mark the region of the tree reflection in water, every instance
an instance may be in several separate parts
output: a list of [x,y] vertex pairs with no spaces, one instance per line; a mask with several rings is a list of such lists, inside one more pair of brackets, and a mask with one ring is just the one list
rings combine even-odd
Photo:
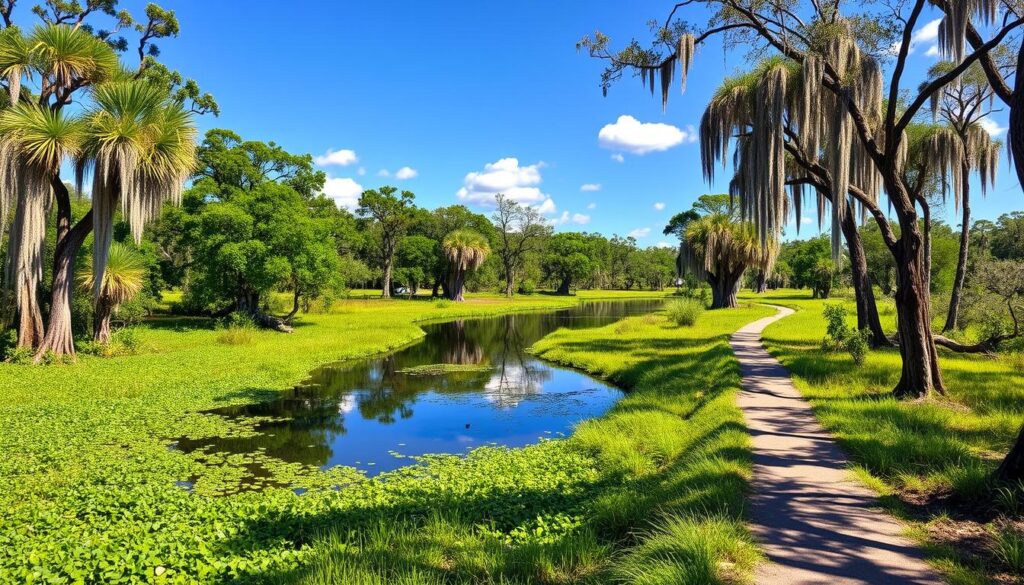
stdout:
[[[466,448],[491,443],[520,447],[542,437],[568,432],[578,421],[602,414],[620,395],[618,390],[578,372],[554,367],[533,357],[525,349],[555,329],[600,326],[629,315],[651,312],[660,307],[660,300],[585,303],[569,310],[544,313],[523,313],[491,318],[453,321],[425,327],[427,334],[420,343],[382,357],[329,365],[314,371],[306,382],[271,402],[214,410],[210,414],[228,417],[271,417],[257,425],[254,436],[179,440],[178,448],[187,451],[203,448],[208,452],[251,453],[260,450],[275,458],[317,466],[350,465],[378,472],[412,462],[388,455],[393,450],[408,455],[442,452],[463,452]],[[490,370],[448,372],[441,375],[410,375],[400,370],[432,364],[493,366]]]

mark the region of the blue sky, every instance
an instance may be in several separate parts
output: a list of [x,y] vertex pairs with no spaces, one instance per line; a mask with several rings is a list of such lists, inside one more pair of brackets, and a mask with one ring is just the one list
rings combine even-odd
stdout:
[[[331,179],[327,191],[344,204],[351,204],[358,189],[390,184],[416,192],[417,203],[428,208],[460,202],[483,211],[480,201],[498,187],[547,209],[560,228],[635,235],[643,246],[667,241],[660,231],[672,213],[687,208],[700,193],[724,191],[725,183],[710,188],[702,181],[693,130],[712,92],[725,75],[746,66],[742,54],[728,55],[717,42],[700,48],[685,96],[674,87],[667,112],[635,79],[625,79],[603,98],[598,83],[602,64],[576,52],[575,41],[598,28],[622,44],[634,36],[646,40],[648,19],[663,19],[671,1],[533,0],[517,2],[445,1],[338,2],[329,0],[224,2],[165,0],[162,5],[178,12],[182,35],[162,43],[163,61],[198,81],[220,101],[222,116],[199,119],[202,128],[227,127],[250,139],[274,140],[289,150],[320,156]],[[1024,199],[1004,159],[996,188],[975,205],[975,217],[993,218],[1008,210],[1024,208]],[[924,30],[910,60],[910,88],[937,57],[927,54],[934,43],[933,28]],[[122,2],[123,6],[141,15],[143,2]],[[816,226],[806,225],[801,235],[816,234]],[[1006,126],[1005,112],[994,117],[999,126]],[[943,215],[953,219],[952,204]]]

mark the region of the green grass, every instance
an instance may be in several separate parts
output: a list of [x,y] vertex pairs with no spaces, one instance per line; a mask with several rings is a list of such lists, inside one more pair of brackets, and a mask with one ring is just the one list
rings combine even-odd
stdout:
[[[683,329],[668,323],[665,317],[639,316],[598,329],[561,330],[540,341],[533,349],[539,356],[614,380],[632,391],[603,417],[583,422],[571,437],[513,451],[478,450],[460,467],[451,462],[451,470],[468,483],[445,504],[380,518],[360,530],[344,524],[319,537],[305,569],[282,577],[280,582],[377,584],[382,583],[583,583],[697,584],[741,581],[759,557],[742,525],[744,493],[750,470],[748,439],[734,396],[739,384],[738,366],[727,344],[728,335],[741,325],[772,312],[759,306],[715,313],[707,325]],[[484,485],[489,495],[511,498],[482,510],[477,490]],[[419,489],[434,491],[433,484],[423,483]]]
[[493,371],[494,367],[489,365],[465,364],[427,364],[398,370],[395,373],[416,376],[439,376],[451,374],[466,373],[476,373]]
[[[440,308],[421,300],[339,302],[331,313],[302,315],[292,335],[257,330],[245,345],[218,342],[222,332],[210,320],[162,316],[137,329],[139,354],[105,358],[83,355],[77,364],[46,366],[0,364],[0,582],[133,582],[157,580],[167,582],[258,580],[257,576],[286,575],[312,554],[315,536],[337,526],[357,527],[395,516],[418,522],[428,510],[452,508],[456,500],[471,521],[487,519],[486,527],[502,541],[537,541],[537,531],[567,532],[579,523],[584,491],[605,474],[592,455],[556,440],[523,450],[481,449],[468,458],[432,458],[423,469],[399,471],[371,481],[344,467],[326,471],[281,461],[260,453],[207,458],[170,449],[173,439],[238,435],[251,432],[254,422],[201,415],[209,408],[267,400],[302,380],[311,369],[326,362],[369,355],[405,345],[424,335],[416,322],[565,307],[585,299],[652,296],[596,292],[571,298],[537,295],[510,301],[491,295],[473,295],[468,302]],[[258,462],[278,480],[308,491],[303,495],[279,488],[223,496],[249,475],[252,462]],[[174,484],[188,480],[195,482],[192,493]]]
[[[898,513],[909,514],[910,510],[899,502],[949,496],[948,505],[984,508],[986,503],[998,502],[998,491],[987,479],[1009,448],[1024,419],[1024,375],[1019,354],[1007,354],[996,358],[956,354],[940,349],[940,362],[949,395],[922,401],[897,401],[889,395],[900,374],[900,357],[896,349],[870,351],[864,364],[858,368],[847,353],[824,351],[821,342],[825,335],[824,304],[838,302],[811,300],[807,292],[779,291],[761,295],[745,296],[795,308],[798,312],[768,327],[763,335],[768,348],[792,373],[796,385],[811,402],[821,423],[836,436],[856,466],[857,475],[882,494],[896,494],[889,502]],[[1007,568],[994,565],[960,566],[955,546],[951,554],[941,554],[940,564],[952,573],[995,574]],[[887,331],[894,330],[895,312],[883,305],[882,320]],[[925,524],[942,514],[943,505],[923,512]],[[856,311],[852,301],[845,300],[852,321]],[[927,525],[918,534],[929,541]]]

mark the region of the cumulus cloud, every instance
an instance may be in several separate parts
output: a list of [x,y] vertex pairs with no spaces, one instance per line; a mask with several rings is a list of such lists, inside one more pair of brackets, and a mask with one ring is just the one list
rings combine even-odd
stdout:
[[613,150],[622,151],[638,155],[667,150],[686,141],[692,142],[695,137],[696,132],[689,133],[672,125],[661,123],[643,123],[628,115],[621,115],[615,123],[606,125],[599,131],[598,140],[601,147]]
[[667,249],[670,248],[674,248],[677,246],[667,241],[659,241],[656,245],[656,247],[661,248]]
[[623,163],[625,159],[623,155],[619,153],[615,153],[611,155],[611,159],[616,162],[621,163]]
[[586,207],[588,210],[592,210],[596,208],[597,206],[597,204],[593,202],[591,202]]
[[581,192],[596,192],[601,190],[601,184],[591,183],[586,183],[581,186],[580,189]]
[[644,238],[648,236],[651,232],[651,228],[647,227],[639,228],[633,230],[628,233],[628,236],[638,239]]
[[418,171],[410,167],[406,166],[399,169],[395,174],[395,178],[399,180],[406,180],[414,178],[418,176]]
[[325,195],[333,200],[339,207],[354,210],[358,205],[358,200],[364,189],[364,187],[351,178],[338,178],[328,177],[325,182],[323,191]]
[[542,161],[532,165],[520,165],[518,158],[508,157],[485,165],[483,170],[471,172],[465,176],[463,187],[458,190],[457,197],[463,201],[483,206],[493,205],[496,194],[502,193],[509,199],[519,203],[533,206],[543,213],[552,213],[557,209],[552,199],[538,187],[542,180],[541,169],[545,166]]
[[999,125],[998,122],[991,118],[987,117],[978,121],[978,124],[993,137],[999,137],[1008,129]]
[[926,51],[925,55],[931,57],[939,57],[940,53],[938,45],[933,45]]
[[589,223],[591,218],[589,215],[578,213],[574,213],[571,218],[572,222],[579,225],[585,225]]
[[381,168],[377,173],[377,176],[380,177],[386,178],[391,176],[391,173],[386,169]]
[[331,165],[346,166],[359,161],[355,151],[348,149],[337,150],[328,149],[326,153],[315,157],[314,162],[320,166],[327,166]]
[[666,208],[666,204],[662,202],[658,202],[654,203],[653,208],[658,211],[662,211]]

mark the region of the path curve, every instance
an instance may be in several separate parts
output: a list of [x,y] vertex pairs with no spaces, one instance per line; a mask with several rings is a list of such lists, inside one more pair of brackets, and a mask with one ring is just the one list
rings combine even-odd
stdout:
[[903,535],[904,526],[876,506],[878,497],[850,475],[844,453],[818,422],[809,405],[792,384],[788,371],[764,349],[760,335],[768,325],[795,312],[789,308],[775,307],[779,313],[746,325],[731,336],[730,343],[742,367],[743,389],[738,399],[752,437],[753,455],[753,476],[750,514],[754,533],[768,559],[755,570],[758,585],[939,584],[944,582],[924,560],[922,552]]

